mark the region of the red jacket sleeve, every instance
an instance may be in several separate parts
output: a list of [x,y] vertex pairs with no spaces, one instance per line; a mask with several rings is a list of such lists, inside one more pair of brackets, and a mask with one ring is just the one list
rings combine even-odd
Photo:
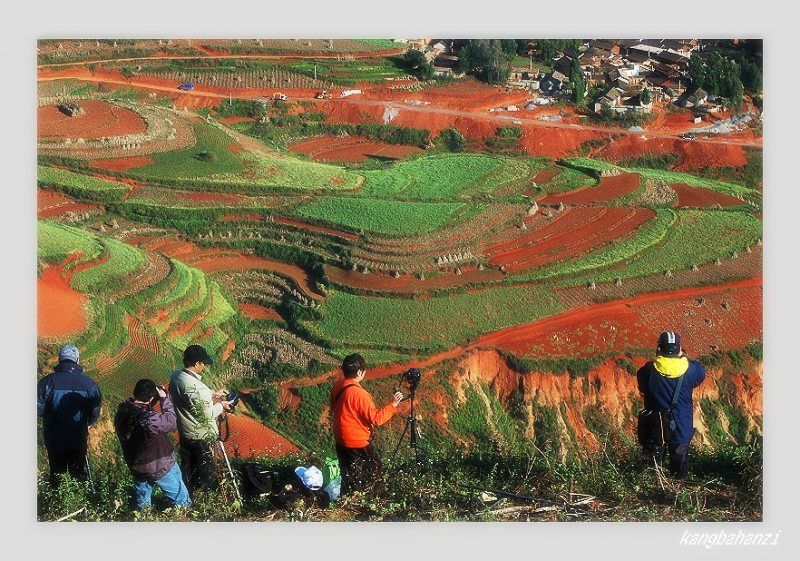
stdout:
[[380,426],[387,422],[395,413],[396,407],[390,403],[378,410],[371,395],[363,389],[359,394],[359,410],[363,417],[371,426]]

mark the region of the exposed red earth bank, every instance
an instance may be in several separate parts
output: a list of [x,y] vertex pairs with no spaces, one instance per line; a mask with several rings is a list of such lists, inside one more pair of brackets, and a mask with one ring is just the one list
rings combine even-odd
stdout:
[[38,120],[38,137],[47,139],[64,138],[75,139],[80,138],[89,139],[125,135],[145,132],[147,127],[145,122],[137,113],[102,100],[82,100],[79,104],[85,113],[72,117],[68,116],[60,111],[58,107],[53,105],[39,107],[37,116]]

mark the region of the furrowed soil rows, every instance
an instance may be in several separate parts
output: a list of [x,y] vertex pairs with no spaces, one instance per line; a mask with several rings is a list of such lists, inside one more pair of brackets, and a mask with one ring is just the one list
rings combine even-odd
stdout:
[[537,201],[542,204],[555,205],[562,203],[570,205],[589,204],[608,201],[635,191],[640,185],[641,179],[639,175],[634,173],[626,173],[614,176],[602,177],[597,187],[582,187],[572,191],[564,193],[550,194]]
[[50,218],[64,215],[68,213],[75,213],[88,212],[93,213],[102,211],[102,206],[81,203],[63,194],[43,189],[38,189],[37,196],[38,218]]
[[85,306],[88,301],[88,297],[78,292],[69,285],[69,276],[65,270],[66,264],[47,267],[37,282],[38,299],[37,303],[39,336],[47,338],[63,338],[80,333],[86,329],[87,325]]
[[388,143],[372,141],[362,137],[352,136],[343,138],[329,137],[320,137],[300,142],[289,147],[292,152],[308,156],[312,161],[345,162],[362,162],[371,157],[390,159],[401,159],[411,154],[421,153],[422,149],[414,146],[394,145]]
[[546,183],[550,181],[557,175],[562,171],[559,169],[545,169],[540,171],[532,178],[532,182],[538,184],[542,184]]
[[245,255],[235,250],[219,249],[202,250],[192,242],[163,238],[148,242],[147,247],[148,251],[156,251],[179,260],[188,262],[193,266],[206,273],[212,273],[230,270],[246,270],[263,269],[277,272],[293,279],[304,292],[313,298],[320,299],[324,298],[313,287],[311,278],[306,271],[298,266],[271,260],[251,255]]
[[675,206],[684,207],[710,207],[719,206],[726,207],[743,205],[745,203],[735,197],[700,187],[695,187],[682,183],[670,183],[669,187],[673,189],[677,195],[677,202]]
[[239,303],[239,309],[243,315],[252,319],[282,321],[282,317],[273,309],[258,304],[250,303]]
[[718,286],[686,288],[671,291],[643,294],[632,298],[580,307],[558,315],[522,326],[505,329],[479,338],[474,346],[483,347],[490,346],[506,350],[518,355],[541,358],[564,356],[591,356],[636,348],[649,348],[659,333],[669,328],[681,333],[688,352],[698,355],[721,349],[739,349],[762,337],[762,282],[760,277]]
[[358,240],[358,236],[330,228],[307,223],[295,220],[277,217],[272,220],[276,223],[295,227],[302,230],[307,230],[335,236],[341,238],[351,241],[355,241]]
[[38,112],[38,137],[43,138],[56,138],[85,139],[127,135],[146,132],[147,128],[145,121],[137,113],[101,100],[83,100],[78,103],[84,111],[82,115],[70,117],[61,112],[57,106],[52,105],[39,107]]
[[581,254],[609,242],[620,239],[630,233],[655,216],[654,210],[640,208],[634,209],[622,208],[575,208],[566,212],[550,223],[515,239],[488,247],[485,252],[490,256],[489,263],[498,266],[504,266],[508,272],[517,272]]
[[230,439],[226,446],[228,453],[234,457],[247,459],[262,455],[273,456],[283,456],[299,452],[298,448],[283,436],[255,420],[242,414],[228,416],[230,431]]

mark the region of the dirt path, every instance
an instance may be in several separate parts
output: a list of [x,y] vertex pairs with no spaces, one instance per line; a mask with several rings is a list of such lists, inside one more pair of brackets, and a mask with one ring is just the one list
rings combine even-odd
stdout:
[[[650,138],[669,138],[678,139],[681,135],[674,132],[634,132],[625,128],[542,121],[530,118],[479,113],[468,111],[416,105],[394,101],[347,98],[345,103],[363,107],[372,106],[403,111],[468,118],[499,125],[520,124],[530,127],[596,132],[611,135],[645,135]],[[190,92],[179,92],[174,85],[161,85],[129,79],[117,79],[110,77],[88,75],[85,70],[81,71],[60,73],[53,76],[39,75],[37,79],[41,82],[71,79],[97,83],[106,83],[198,97],[218,98],[226,99],[231,96],[241,99],[254,99],[265,96],[265,90],[249,93],[242,91],[223,93],[204,91],[200,85]],[[761,147],[761,140],[734,138],[719,139],[709,138],[697,138],[694,143],[752,146]],[[313,101],[313,97],[300,97],[290,96],[292,100]],[[285,91],[275,88],[274,92]],[[337,98],[337,102],[344,101]]]

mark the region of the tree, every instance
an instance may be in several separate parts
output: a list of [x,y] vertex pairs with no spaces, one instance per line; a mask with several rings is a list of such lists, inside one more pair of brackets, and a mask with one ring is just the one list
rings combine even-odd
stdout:
[[763,79],[762,74],[757,65],[752,60],[745,58],[741,61],[740,68],[740,78],[744,88],[747,92],[752,94],[761,92]]
[[743,86],[741,81],[737,76],[733,83],[731,91],[729,95],[730,99],[730,106],[739,111],[743,104]]
[[602,102],[601,105],[600,116],[602,120],[607,121],[613,119],[615,115],[614,111],[607,102]]
[[463,135],[456,129],[451,128],[449,129],[442,130],[439,137],[447,148],[452,152],[461,152],[465,150],[467,145],[467,142]]
[[475,76],[480,80],[493,84],[501,84],[507,81],[511,71],[510,59],[514,57],[513,53],[509,55],[510,43],[514,43],[514,50],[517,46],[513,41],[506,43],[505,50],[503,40],[491,40],[479,39],[477,40],[468,40],[465,46],[461,49],[459,65],[462,70]]
[[585,95],[586,87],[585,79],[576,53],[572,59],[570,75],[573,87],[573,100],[576,104],[580,104],[583,100]]
[[648,89],[644,88],[641,93],[640,96],[641,101],[643,105],[648,105],[651,101],[651,97]]
[[695,55],[689,59],[688,69],[691,82],[693,87],[702,88],[705,86],[706,74],[705,63],[699,56]]
[[427,80],[432,78],[434,74],[434,69],[432,65],[421,51],[414,49],[409,49],[404,55],[404,61],[413,75],[422,80]]
[[537,55],[537,59],[545,62],[550,63],[557,53],[572,50],[576,55],[582,41],[575,39],[539,39],[537,43],[538,50]]

